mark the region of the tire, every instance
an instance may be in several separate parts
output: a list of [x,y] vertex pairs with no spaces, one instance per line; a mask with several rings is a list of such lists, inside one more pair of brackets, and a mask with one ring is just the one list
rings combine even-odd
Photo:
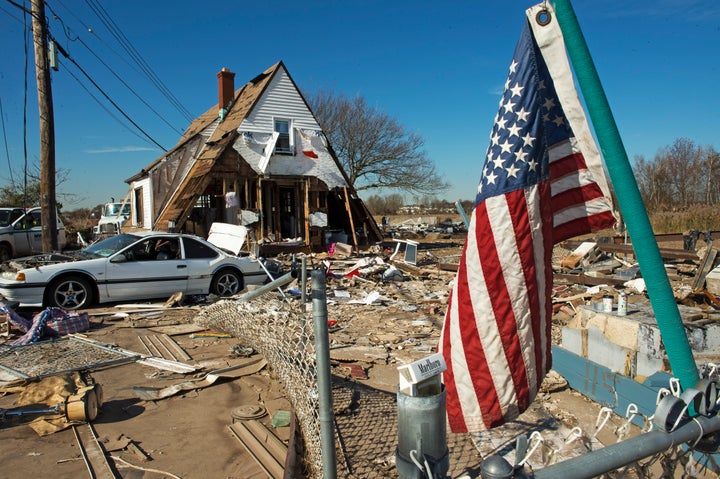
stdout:
[[211,282],[210,293],[214,294],[221,297],[226,297],[235,295],[244,289],[244,280],[242,274],[236,270],[232,269],[223,269],[216,274]]
[[12,251],[11,247],[7,244],[0,244],[0,262],[4,262],[8,261],[13,258],[12,257]]
[[52,283],[47,291],[47,304],[52,307],[58,307],[67,310],[74,310],[89,306],[93,303],[94,297],[92,286],[88,280],[78,276],[66,276],[57,280]]

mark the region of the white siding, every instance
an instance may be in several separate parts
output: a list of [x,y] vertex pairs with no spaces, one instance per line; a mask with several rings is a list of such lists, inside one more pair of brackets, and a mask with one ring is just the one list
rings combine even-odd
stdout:
[[292,127],[297,128],[319,130],[320,128],[284,68],[281,68],[271,82],[254,108],[237,130],[261,133],[270,133],[274,131],[273,118],[292,119]]
[[[132,182],[131,186],[132,194],[131,196],[133,215],[131,219],[133,227],[137,227],[141,226],[146,229],[151,229],[153,219],[152,216],[152,196],[150,178],[146,176],[145,178]],[[135,191],[142,188],[143,212],[143,225],[138,225],[135,217],[135,213],[137,206],[135,203]]]

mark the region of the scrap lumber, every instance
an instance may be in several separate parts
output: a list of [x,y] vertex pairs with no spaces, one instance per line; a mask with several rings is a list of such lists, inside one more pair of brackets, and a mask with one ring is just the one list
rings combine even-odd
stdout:
[[100,479],[117,479],[108,461],[103,448],[99,441],[91,424],[87,423],[84,427],[73,425],[72,428],[81,453],[88,469],[90,477]]
[[256,420],[250,420],[246,421],[238,421],[228,426],[232,434],[243,446],[250,454],[260,467],[273,479],[283,479],[284,475],[285,463],[288,452],[288,447],[270,430],[260,422]]
[[717,257],[718,257],[718,249],[713,247],[707,249],[700,266],[697,271],[692,287],[693,291],[698,292],[702,290],[707,276],[713,268]]
[[[677,249],[659,248],[660,256],[664,259],[690,260],[699,261],[698,255],[694,252]],[[617,253],[634,255],[634,250],[631,244],[621,245],[623,244],[599,243],[598,248],[602,251],[608,253]]]
[[561,261],[561,266],[570,270],[575,269],[587,258],[591,262],[599,256],[599,251],[597,243],[593,242],[583,242],[569,255]]

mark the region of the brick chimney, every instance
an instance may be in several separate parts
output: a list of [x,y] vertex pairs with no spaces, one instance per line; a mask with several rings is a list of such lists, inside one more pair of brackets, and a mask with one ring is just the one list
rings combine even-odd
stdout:
[[235,74],[226,68],[222,68],[222,70],[217,74],[218,82],[219,106],[220,110],[227,108],[229,104],[234,98],[234,80]]

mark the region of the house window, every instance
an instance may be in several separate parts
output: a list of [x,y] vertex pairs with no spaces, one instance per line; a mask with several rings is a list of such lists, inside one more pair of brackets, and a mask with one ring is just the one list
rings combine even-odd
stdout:
[[278,119],[274,119],[274,131],[278,133],[278,137],[275,148],[275,154],[289,155],[293,155],[294,151],[294,147],[291,133],[291,124],[290,120]]

